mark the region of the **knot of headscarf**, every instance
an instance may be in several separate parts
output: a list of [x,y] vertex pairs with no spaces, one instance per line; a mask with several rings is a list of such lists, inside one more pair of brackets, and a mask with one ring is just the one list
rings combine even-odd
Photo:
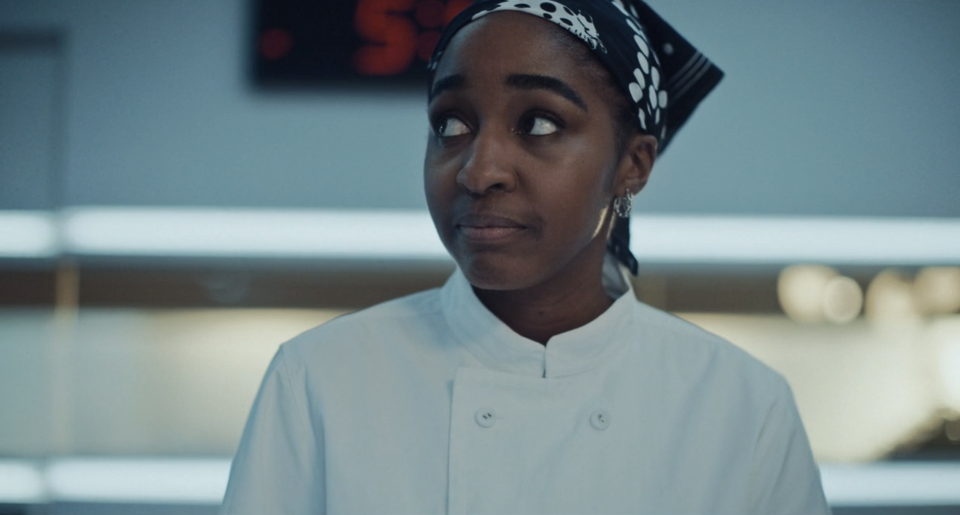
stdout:
[[[687,120],[701,100],[716,86],[724,73],[704,56],[641,0],[558,0],[540,1],[518,0],[477,0],[459,14],[446,26],[428,65],[431,77],[452,37],[466,25],[493,12],[512,11],[527,13],[552,22],[582,40],[611,74],[614,80],[632,103],[640,132],[654,136],[658,142],[658,154],[662,155],[676,133]],[[607,248],[635,275],[639,266],[629,248],[629,219],[617,219]]]

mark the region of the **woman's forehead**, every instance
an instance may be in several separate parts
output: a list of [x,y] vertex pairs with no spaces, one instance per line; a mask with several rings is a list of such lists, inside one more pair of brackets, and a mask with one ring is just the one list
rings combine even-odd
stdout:
[[469,79],[478,74],[498,72],[504,76],[519,73],[530,73],[565,76],[572,80],[583,73],[581,59],[575,47],[583,44],[552,23],[526,14],[511,12],[497,12],[486,16],[466,26],[455,35],[437,66],[435,80],[441,80],[448,75],[457,74]]

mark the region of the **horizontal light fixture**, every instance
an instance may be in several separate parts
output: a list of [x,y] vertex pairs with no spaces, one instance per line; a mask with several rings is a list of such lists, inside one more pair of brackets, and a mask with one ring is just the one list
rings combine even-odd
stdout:
[[56,231],[57,230],[56,217],[53,213],[41,211],[8,211],[0,210],[0,257],[15,258],[44,258],[56,255],[59,250]]
[[220,504],[229,478],[230,460],[220,459],[93,459],[70,458],[52,460],[44,472],[50,500],[61,502],[88,502],[174,504]]
[[[48,257],[63,254],[79,256],[370,259],[449,260],[427,212],[414,210],[326,210],[104,207],[76,207],[55,215],[51,213],[0,211],[0,257]],[[960,219],[913,218],[763,217],[690,215],[638,215],[631,218],[632,250],[642,263],[711,264],[772,264],[814,263],[865,265],[960,265]]]
[[259,210],[232,210],[169,208],[161,209],[139,208],[86,208],[68,210],[63,221],[66,250],[72,253],[81,254],[127,256],[155,256],[325,258],[447,259],[448,255],[440,242],[430,218],[425,212],[411,211]]
[[2,460],[0,464],[0,504],[31,504],[44,502],[46,498],[43,475],[39,464],[25,460]]
[[821,465],[821,477],[826,497],[832,506],[960,506],[960,463],[945,461],[921,462],[898,462],[894,461],[854,465]]
[[904,218],[746,217],[724,216],[669,216],[649,215],[633,217],[631,224],[631,246],[640,261],[658,262],[737,263],[767,263],[771,264],[810,263],[871,265],[960,264],[960,219]]
[[[226,488],[230,467],[230,459],[92,458],[53,458],[44,461],[14,460],[0,460],[0,503],[39,504],[50,502],[117,503],[216,505],[220,503]],[[960,506],[960,462],[877,462],[852,465],[825,464],[820,467],[823,486],[828,502],[833,506]]]

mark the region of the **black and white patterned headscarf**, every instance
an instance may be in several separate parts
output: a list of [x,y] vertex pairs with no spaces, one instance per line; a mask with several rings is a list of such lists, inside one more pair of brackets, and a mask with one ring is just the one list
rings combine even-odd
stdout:
[[[704,56],[641,0],[559,0],[541,1],[519,0],[477,0],[447,24],[428,65],[431,77],[451,39],[464,26],[492,12],[503,11],[524,12],[553,22],[583,41],[606,68],[633,104],[640,130],[657,138],[659,155],[663,153],[678,130],[686,121],[699,103],[721,80],[724,73]],[[633,272],[637,274],[637,261],[629,250],[629,220],[618,218],[607,249]]]

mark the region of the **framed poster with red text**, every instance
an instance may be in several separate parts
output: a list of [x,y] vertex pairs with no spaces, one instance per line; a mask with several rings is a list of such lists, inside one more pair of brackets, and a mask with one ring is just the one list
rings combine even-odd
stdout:
[[443,28],[471,0],[258,0],[255,15],[255,42],[254,81],[260,87],[385,86],[423,86],[426,78],[426,64]]

